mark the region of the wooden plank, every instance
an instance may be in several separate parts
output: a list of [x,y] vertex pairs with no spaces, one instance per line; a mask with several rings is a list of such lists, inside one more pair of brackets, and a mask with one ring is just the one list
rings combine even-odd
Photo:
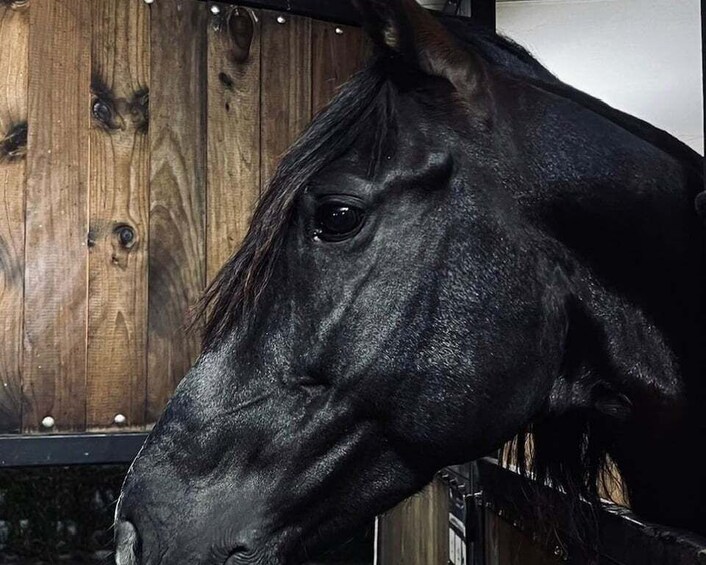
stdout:
[[209,281],[245,238],[260,189],[260,117],[261,43],[260,22],[263,15],[245,8],[232,8],[221,4],[221,15],[213,19],[208,32],[208,145],[207,268]]
[[177,384],[189,369],[199,352],[199,336],[185,333],[184,326],[188,313],[200,296],[205,282],[205,214],[206,43],[206,27],[209,13],[207,5],[188,0],[158,1],[151,5],[151,81],[150,104],[151,190],[149,252],[149,309],[147,419],[149,423],[157,419]]
[[141,2],[125,2],[121,0],[92,1],[92,123],[90,143],[90,198],[87,423],[88,428],[106,428],[114,425],[116,415],[125,416],[127,426],[138,426],[144,423],[146,386],[148,220],[149,200],[148,90],[149,82],[149,6]]
[[372,53],[371,44],[360,28],[340,25],[314,20],[312,32],[313,38],[312,63],[313,79],[312,96],[313,112],[317,113],[332,99],[339,87],[349,80],[355,73],[359,71]]
[[264,184],[271,178],[282,155],[292,144],[311,120],[311,89],[312,85],[311,60],[311,19],[270,11],[262,11],[262,172],[261,177]]
[[0,433],[14,433],[21,429],[22,397],[21,383],[24,279],[24,195],[26,179],[27,89],[29,34],[29,19],[28,4],[21,2],[0,4],[0,65],[0,336]]
[[379,518],[378,557],[378,565],[446,565],[449,557],[448,516],[449,510],[448,489],[441,480],[437,479],[421,493],[401,503],[398,507]]
[[533,542],[529,536],[492,512],[487,512],[485,518],[486,530],[486,555],[488,565],[558,565],[564,562],[560,556],[554,556],[538,544]]
[[38,430],[43,417],[52,416],[56,423],[55,431],[85,429],[87,254],[87,157],[90,99],[90,0],[33,0],[30,9],[28,142],[26,220],[26,254],[24,390],[29,402],[22,420],[27,431]]

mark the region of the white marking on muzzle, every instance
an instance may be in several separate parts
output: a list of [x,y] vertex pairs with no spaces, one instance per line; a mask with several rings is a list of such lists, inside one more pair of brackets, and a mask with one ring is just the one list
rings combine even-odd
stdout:
[[117,533],[117,537],[118,545],[116,549],[116,565],[137,565],[137,557],[135,551],[138,542],[136,529],[130,522],[121,522],[116,525]]

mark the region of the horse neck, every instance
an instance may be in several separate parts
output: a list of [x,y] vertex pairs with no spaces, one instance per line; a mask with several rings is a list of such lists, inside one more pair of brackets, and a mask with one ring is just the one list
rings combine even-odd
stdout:
[[[637,223],[644,229],[625,245],[631,253],[624,255],[620,244],[608,245],[598,251],[603,255],[588,262],[593,267],[597,266],[609,292],[616,293],[638,311],[657,329],[674,364],[674,375],[681,390],[681,400],[672,404],[658,397],[662,375],[644,375],[651,386],[658,386],[645,397],[645,405],[634,407],[635,417],[623,427],[615,427],[610,453],[620,466],[635,510],[645,518],[706,533],[706,469],[688,455],[706,442],[706,334],[704,246],[703,228],[695,217],[690,196],[695,190],[683,184],[675,184],[659,194],[653,207],[642,207],[643,212],[654,215],[654,231],[643,231],[650,224]],[[651,354],[649,341],[633,346],[642,359]],[[661,209],[681,212],[670,222],[665,222]],[[625,216],[629,219],[638,204],[630,198]],[[639,254],[640,260],[633,259],[630,254]],[[627,187],[639,192],[642,187]],[[633,246],[643,241],[644,247]]]
[[[648,393],[644,406],[636,406],[635,416],[623,426],[608,426],[608,451],[620,468],[634,509],[645,518],[682,526],[706,534],[706,468],[690,457],[706,440],[706,279],[704,227],[695,212],[695,198],[703,189],[703,176],[699,157],[658,129],[610,108],[597,101],[558,82],[544,86],[532,73],[522,72],[520,62],[509,64],[518,76],[516,80],[497,75],[492,85],[498,111],[499,145],[505,148],[504,163],[515,163],[505,184],[519,187],[518,199],[531,219],[603,285],[605,293],[623,300],[626,308],[633,308],[656,327],[669,351],[666,356],[676,361],[675,376],[686,400],[671,407],[674,418],[657,418]],[[634,346],[637,357],[650,346]]]
[[[606,449],[618,466],[625,481],[633,507],[643,518],[706,533],[706,468],[688,456],[706,442],[706,373],[706,343],[703,304],[703,261],[688,261],[670,278],[661,276],[658,285],[668,285],[670,292],[660,295],[661,287],[651,292],[644,292],[633,302],[624,296],[615,294],[612,288],[598,284],[600,306],[590,313],[602,339],[602,353],[608,361],[595,366],[597,379],[615,382],[618,390],[626,393],[632,404],[627,419],[607,426],[602,430]],[[593,357],[597,350],[588,350],[588,356]],[[653,294],[655,302],[648,300]]]
[[[515,115],[508,138],[517,143],[514,154],[521,156],[525,186],[536,186],[534,195],[521,195],[529,217],[537,218],[543,229],[600,283],[605,293],[617,298],[655,327],[675,364],[675,371],[685,402],[663,407],[646,393],[646,406],[635,406],[635,418],[611,431],[609,452],[619,465],[634,507],[643,517],[706,532],[706,470],[688,456],[706,442],[706,280],[704,227],[695,213],[694,198],[704,188],[702,175],[692,162],[687,162],[584,110],[577,112],[571,101],[539,100],[535,91],[522,100],[525,106],[540,105],[539,117]],[[634,344],[635,356],[647,354],[648,343]],[[651,375],[655,382],[654,397],[658,397],[661,375]],[[537,139],[537,131],[544,131],[547,138]],[[567,155],[576,157],[574,163],[566,163]],[[654,413],[665,409],[665,418]],[[525,96],[514,91],[515,100]]]
[[[523,178],[507,180],[532,188],[519,195],[529,217],[537,218],[541,229],[550,235],[612,292],[633,304],[658,328],[682,364],[685,379],[699,381],[704,369],[706,336],[706,230],[695,209],[696,196],[703,191],[702,159],[667,134],[628,116],[631,124],[624,129],[617,121],[622,115],[616,111],[607,117],[598,111],[588,112],[583,101],[560,98],[537,89],[527,89],[523,82],[499,82],[495,86],[503,116],[501,122],[508,151],[507,162],[514,158]],[[644,139],[634,131],[643,129]],[[528,108],[519,113],[517,107]]]
[[[662,302],[654,307],[654,315],[676,362],[684,401],[667,425],[661,424],[649,410],[643,411],[645,417],[637,418],[626,431],[614,437],[616,458],[628,485],[633,506],[643,516],[706,534],[706,467],[689,454],[697,453],[706,440],[706,332],[703,261],[694,261],[693,266],[686,266],[678,275],[684,279],[674,279],[669,292],[663,295]],[[696,233],[693,252],[703,254],[702,238]]]

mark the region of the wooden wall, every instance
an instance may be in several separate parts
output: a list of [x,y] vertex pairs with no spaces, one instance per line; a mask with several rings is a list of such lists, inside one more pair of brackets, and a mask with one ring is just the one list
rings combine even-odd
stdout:
[[[0,336],[0,433],[34,433],[142,429],[155,421],[172,391],[198,353],[198,339],[183,332],[185,317],[205,286],[244,237],[256,201],[280,156],[344,80],[361,67],[370,49],[360,30],[283,14],[220,5],[218,16],[209,11],[213,4],[187,0],[73,0],[0,0]],[[381,565],[404,564],[445,565],[448,548],[447,503],[444,487],[438,484],[380,519]],[[127,417],[122,428],[114,425],[117,414]],[[47,415],[55,420],[52,429],[41,425]]]
[[[218,5],[220,14],[210,12],[214,4],[183,0],[39,0],[1,0],[0,5],[0,333],[0,433],[63,432],[142,429],[155,421],[172,391],[199,352],[198,337],[184,332],[185,318],[206,284],[243,238],[258,195],[281,155],[342,82],[361,66],[368,52],[360,30],[283,14]],[[125,415],[124,426],[115,426],[115,415]]]

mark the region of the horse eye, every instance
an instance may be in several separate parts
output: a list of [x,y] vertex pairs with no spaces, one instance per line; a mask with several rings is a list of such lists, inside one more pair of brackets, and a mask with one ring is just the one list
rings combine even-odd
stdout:
[[316,228],[315,236],[324,241],[332,242],[342,241],[354,236],[360,229],[363,223],[364,217],[364,213],[362,209],[351,205],[339,202],[326,202],[318,207],[315,218]]

